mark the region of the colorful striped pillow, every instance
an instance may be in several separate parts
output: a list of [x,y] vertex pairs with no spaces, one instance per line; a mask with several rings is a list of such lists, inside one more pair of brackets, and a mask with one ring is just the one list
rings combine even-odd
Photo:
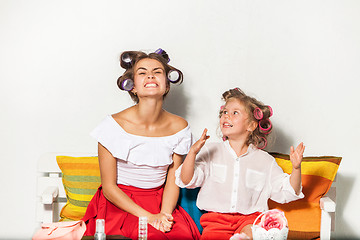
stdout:
[[[279,209],[285,212],[289,225],[289,239],[309,239],[318,238],[320,235],[320,226],[321,212],[319,204],[320,198],[322,197],[328,192],[335,177],[341,161],[341,157],[324,156],[322,157],[304,157],[302,164],[302,178],[303,192],[305,196],[303,199],[284,204],[280,204],[273,201],[269,200],[269,205],[270,209],[275,208]],[[291,173],[292,169],[292,166],[289,155],[277,153],[270,153],[276,160],[279,166],[287,173]]]
[[61,220],[59,221],[76,220],[80,220],[84,215],[87,207],[90,201],[100,185],[101,181],[98,161],[98,157],[79,157],[61,156],[57,156],[56,160],[62,172],[62,179],[67,198],[67,203],[62,209],[60,214]]

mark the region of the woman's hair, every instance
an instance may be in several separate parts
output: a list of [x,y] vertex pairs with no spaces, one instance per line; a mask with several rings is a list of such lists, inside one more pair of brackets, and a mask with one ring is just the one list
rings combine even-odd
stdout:
[[[254,131],[250,133],[246,143],[249,145],[252,144],[261,149],[265,148],[267,144],[267,140],[266,140],[272,129],[272,125],[270,119],[269,119],[272,115],[272,110],[270,106],[265,105],[261,102],[252,97],[245,94],[242,90],[238,88],[234,88],[227,91],[222,94],[222,99],[225,101],[225,105],[229,100],[235,99],[239,100],[243,105],[249,117],[249,122],[253,121],[257,123],[257,127]],[[221,117],[223,113],[223,108],[220,109],[219,117]],[[225,140],[228,138],[224,135],[223,138]]]
[[[158,52],[159,48],[156,52],[148,54],[141,51],[126,51],[121,54],[120,59],[120,66],[125,69],[125,73],[117,79],[117,84],[119,88],[123,90],[122,87],[123,82],[128,79],[134,80],[134,67],[140,60],[145,59],[152,59],[156,60],[162,64],[164,68],[165,72],[165,76],[168,76],[168,73],[172,70],[178,71],[180,81],[177,83],[182,84],[183,75],[181,71],[175,68],[168,64],[170,60],[166,52],[162,49]],[[128,91],[133,101],[137,103],[139,102],[139,98],[132,91]],[[168,89],[170,89],[170,82],[167,78],[166,84]],[[163,97],[167,95],[168,91],[167,90]]]

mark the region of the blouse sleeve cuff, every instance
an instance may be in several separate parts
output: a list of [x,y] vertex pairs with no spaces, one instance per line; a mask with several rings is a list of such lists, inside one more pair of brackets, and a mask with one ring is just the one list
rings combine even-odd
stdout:
[[180,187],[181,188],[194,188],[199,187],[196,183],[196,179],[197,172],[195,169],[194,174],[191,180],[188,184],[184,184],[181,179],[180,174],[181,174],[182,164],[175,172],[175,181],[176,185]]
[[304,193],[303,195],[302,188],[303,188],[301,185],[300,192],[299,194],[296,194],[295,190],[293,188],[290,183],[290,175],[287,174],[287,176],[284,180],[284,182],[283,189],[292,194],[295,199],[293,200],[296,200],[304,198]]

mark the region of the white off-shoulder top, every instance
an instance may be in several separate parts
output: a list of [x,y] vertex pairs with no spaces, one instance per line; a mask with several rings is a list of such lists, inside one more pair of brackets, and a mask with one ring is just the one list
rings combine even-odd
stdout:
[[161,137],[148,137],[131,134],[126,132],[115,120],[110,114],[89,134],[93,137],[111,153],[117,161],[117,184],[121,184],[131,186],[147,189],[161,186],[165,181],[168,168],[173,162],[172,157],[173,153],[181,155],[187,154],[192,144],[192,134],[189,126],[172,135]]

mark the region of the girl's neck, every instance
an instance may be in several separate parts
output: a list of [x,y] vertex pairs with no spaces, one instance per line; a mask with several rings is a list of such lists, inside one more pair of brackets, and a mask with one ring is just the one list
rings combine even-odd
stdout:
[[137,117],[137,120],[146,125],[151,125],[155,123],[160,119],[161,119],[162,115],[164,112],[163,108],[162,110],[163,102],[161,98],[161,100],[151,99],[141,99],[137,105],[135,105],[135,109]]
[[246,153],[248,149],[249,145],[246,143],[246,139],[228,139],[229,143],[231,147],[235,152],[238,157]]

